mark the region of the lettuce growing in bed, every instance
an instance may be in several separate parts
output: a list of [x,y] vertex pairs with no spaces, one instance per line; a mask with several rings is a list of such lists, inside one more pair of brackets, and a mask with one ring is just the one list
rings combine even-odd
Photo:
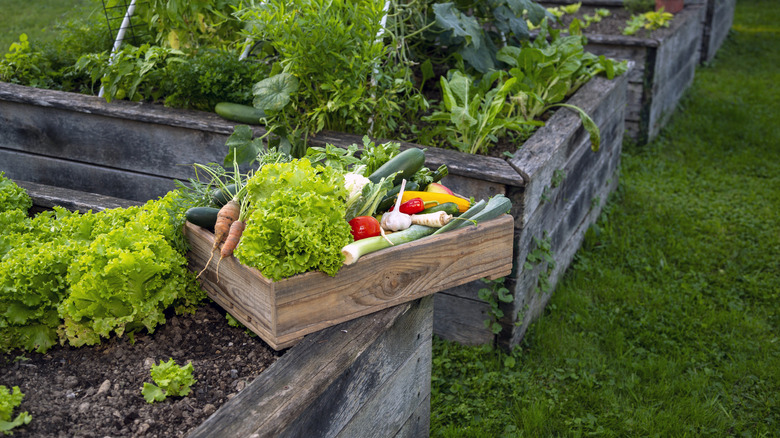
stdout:
[[259,269],[263,275],[275,281],[311,270],[318,270],[334,276],[343,263],[344,257],[340,250],[352,241],[349,223],[344,220],[347,194],[342,173],[328,166],[314,167],[308,159],[299,159],[288,163],[268,164],[250,178],[247,189],[252,211],[235,254],[241,263]]

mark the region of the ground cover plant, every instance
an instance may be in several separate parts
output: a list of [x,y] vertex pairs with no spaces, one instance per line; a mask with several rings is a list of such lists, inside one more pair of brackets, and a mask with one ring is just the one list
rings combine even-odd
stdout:
[[733,32],[711,66],[698,68],[694,85],[679,108],[677,118],[656,141],[642,147],[626,146],[623,154],[619,189],[597,224],[588,233],[582,249],[556,291],[543,317],[532,327],[523,345],[510,354],[487,347],[468,348],[439,340],[434,342],[431,436],[775,436],[780,420],[780,380],[775,370],[780,367],[778,296],[780,289],[780,224],[775,216],[780,207],[778,149],[780,142],[778,91],[778,32],[770,26],[779,16],[769,1],[738,1]]

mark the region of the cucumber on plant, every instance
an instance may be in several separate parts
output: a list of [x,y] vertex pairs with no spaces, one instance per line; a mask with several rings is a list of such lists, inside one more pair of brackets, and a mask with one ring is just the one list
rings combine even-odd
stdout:
[[222,117],[228,120],[249,124],[260,125],[260,120],[266,116],[263,110],[248,105],[226,102],[219,102],[215,107],[215,112]]

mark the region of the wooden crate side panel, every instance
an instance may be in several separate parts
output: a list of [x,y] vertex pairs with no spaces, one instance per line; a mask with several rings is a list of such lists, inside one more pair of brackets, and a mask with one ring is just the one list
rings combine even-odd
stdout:
[[[273,284],[253,270],[247,270],[233,256],[222,260],[219,267],[219,278],[217,278],[215,259],[199,277],[202,285],[210,297],[234,317],[276,349],[284,348],[290,346],[282,342],[276,342],[276,316],[272,311],[275,306]],[[188,223],[185,226],[185,233],[191,246],[188,256],[189,268],[194,272],[200,272],[207,263],[213,242],[213,233]],[[254,293],[246,293],[247,288],[251,285]]]
[[48,157],[86,161],[95,165],[170,178],[185,179],[194,176],[192,163],[197,162],[205,163],[213,161],[221,162],[226,152],[225,143],[227,136],[199,130],[80,112],[0,101],[0,136],[3,148]]
[[625,121],[630,122],[639,123],[641,120],[641,116],[642,108],[645,102],[644,85],[643,83],[635,83],[629,82],[627,86],[626,111]]
[[[432,297],[425,297],[411,317],[397,322],[393,330],[382,333],[364,353],[315,400],[307,407],[307,414],[303,415],[280,436],[296,437],[311,436],[321,437],[336,436],[366,436],[373,435],[387,437],[394,436],[413,414],[417,407],[430,393],[432,323],[433,311]],[[374,434],[365,433],[373,428]]]
[[[512,239],[513,221],[511,216],[505,215],[499,219],[483,223],[477,229],[467,228],[389,248],[367,255],[354,265],[342,267],[336,277],[328,278],[322,273],[308,273],[275,283],[277,314],[276,336],[281,340],[291,337],[298,337],[337,322],[363,315],[413,299],[485,277],[499,277],[511,273],[513,252]],[[367,275],[365,267],[381,267],[380,276],[375,271]],[[312,284],[318,284],[316,292],[312,291]],[[318,277],[328,282],[317,281]]]
[[[394,355],[382,357],[379,353],[389,350],[376,350],[378,340],[395,338],[404,339],[411,345],[427,342],[422,334],[430,324],[432,300],[424,299],[401,305],[332,327],[306,337],[302,342],[288,351],[272,365],[190,434],[190,438],[223,437],[275,437],[282,436],[299,422],[311,417],[323,417],[325,413],[315,411],[319,399],[327,395],[332,385],[355,371],[358,360],[371,363],[371,357],[375,358],[373,367],[385,367],[380,362],[387,360],[400,364],[409,358],[408,353],[418,350],[405,348]],[[375,422],[383,422],[383,413],[376,412]],[[326,432],[331,435],[339,432],[339,428]]]
[[733,18],[736,6],[736,0],[709,0],[707,14],[704,24],[704,29],[702,45],[702,62],[708,62],[712,61],[728,35],[733,23]]
[[[434,295],[434,334],[444,339],[457,342],[463,345],[480,345],[492,343],[496,336],[484,326],[484,321],[489,319],[490,306],[484,301],[478,299],[472,299],[448,293],[451,289]],[[475,295],[479,288],[486,286],[480,280],[458,287],[457,289],[466,289]]]
[[586,50],[597,55],[603,55],[609,58],[617,60],[625,60],[633,62],[633,67],[628,73],[628,80],[632,83],[642,84],[644,81],[645,73],[647,66],[648,52],[655,50],[655,46],[633,45],[620,44],[620,41],[615,41],[611,40],[607,41],[593,39],[593,35],[586,35],[588,42],[585,47]]
[[608,187],[601,191],[600,202],[591,209],[587,217],[565,243],[563,247],[557,249],[555,256],[556,266],[550,274],[550,291],[543,293],[536,293],[535,287],[540,271],[546,266],[538,266],[524,278],[519,281],[515,290],[522,294],[522,299],[518,300],[516,295],[514,307],[505,309],[505,312],[515,312],[510,314],[511,320],[507,318],[501,321],[504,330],[498,338],[499,345],[507,349],[510,349],[520,344],[531,324],[539,318],[550,299],[555,288],[567,269],[581,245],[587,230],[598,218],[604,205],[607,201],[608,195],[614,191],[618,184],[615,178]]
[[143,202],[162,196],[175,187],[173,180],[152,175],[130,172],[78,162],[33,155],[5,149],[0,149],[0,168],[8,178],[103,195],[118,198]]
[[[516,216],[516,227],[524,227],[541,202],[546,187],[550,186],[555,171],[564,168],[570,157],[581,147],[590,148],[584,143],[588,136],[584,130],[578,116],[573,111],[559,110],[533,137],[526,142],[526,146],[509,162],[520,171],[526,181],[523,195],[520,200],[513,199],[513,203],[522,202],[522,207],[513,205],[513,214],[522,212],[522,216]],[[578,93],[570,102],[590,114],[599,128],[603,129],[609,122],[615,108],[619,108],[624,119],[627,79],[625,75],[611,81],[601,78],[595,78],[589,82],[588,92]]]

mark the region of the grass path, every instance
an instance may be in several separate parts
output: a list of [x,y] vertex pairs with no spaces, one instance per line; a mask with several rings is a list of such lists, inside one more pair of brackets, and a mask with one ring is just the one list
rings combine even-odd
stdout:
[[474,437],[497,436],[778,436],[780,432],[780,209],[780,49],[780,8],[772,1],[738,0],[733,32],[713,64],[698,69],[695,82],[677,111],[674,121],[657,141],[642,147],[626,145],[622,159],[621,186],[596,226],[591,231],[540,321],[533,326],[523,346],[510,355],[487,348],[467,348],[436,340],[434,350],[431,436]]

